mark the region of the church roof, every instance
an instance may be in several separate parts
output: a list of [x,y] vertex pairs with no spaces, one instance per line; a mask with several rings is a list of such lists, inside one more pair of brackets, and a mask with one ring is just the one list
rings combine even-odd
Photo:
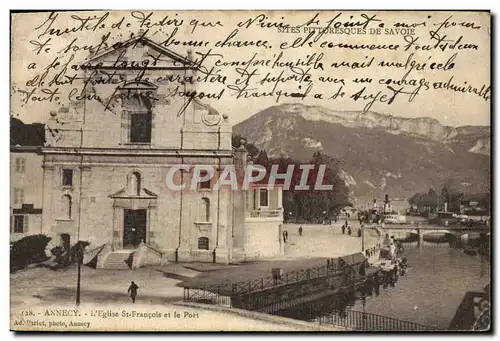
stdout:
[[[82,64],[87,64],[99,61],[99,60],[108,55],[114,53],[119,50],[126,49],[133,46],[134,47],[140,43],[149,47],[163,55],[168,57],[174,61],[180,64],[184,67],[189,69],[199,69],[199,66],[192,60],[164,47],[141,34],[140,36],[136,37],[132,37],[125,41],[117,43],[106,49],[97,55],[93,55],[86,59]],[[190,54],[190,51],[187,52]]]

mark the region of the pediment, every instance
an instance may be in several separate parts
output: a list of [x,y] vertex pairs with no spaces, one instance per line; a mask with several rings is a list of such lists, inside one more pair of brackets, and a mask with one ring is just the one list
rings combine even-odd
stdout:
[[162,69],[198,69],[192,60],[162,46],[148,38],[141,35],[141,36],[117,43],[107,49],[96,55],[91,56],[81,63],[83,66],[90,67],[97,69],[124,69],[128,68],[133,69],[141,68]]
[[158,86],[148,81],[142,81],[136,82],[138,81],[130,81],[132,82],[127,82],[121,85],[118,89],[123,90],[128,90],[126,89],[135,90],[155,90],[159,87]]
[[116,199],[130,198],[143,199],[155,199],[159,196],[158,195],[151,191],[145,188],[142,188],[139,194],[140,195],[136,195],[127,193],[127,190],[128,189],[124,188],[120,190],[113,194],[109,195],[109,198]]

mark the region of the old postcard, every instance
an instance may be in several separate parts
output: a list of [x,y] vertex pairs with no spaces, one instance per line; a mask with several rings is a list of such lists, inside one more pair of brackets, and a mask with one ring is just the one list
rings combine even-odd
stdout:
[[397,332],[490,330],[491,293],[490,222],[490,105],[490,13],[459,11],[137,11],[11,12],[10,195],[10,324],[13,331],[353,331]]

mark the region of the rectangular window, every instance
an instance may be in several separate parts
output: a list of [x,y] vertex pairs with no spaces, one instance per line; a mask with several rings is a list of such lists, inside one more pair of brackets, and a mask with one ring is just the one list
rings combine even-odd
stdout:
[[63,169],[62,180],[62,186],[67,187],[72,187],[73,183],[73,170],[71,169]]
[[198,249],[203,250],[208,250],[209,248],[209,238],[205,237],[202,237],[198,238]]
[[[199,183],[199,188],[202,189],[210,189],[211,187],[211,179],[209,179],[205,181]],[[200,170],[200,178],[203,178],[209,176],[208,171],[204,170]]]
[[24,191],[23,189],[15,188],[14,191],[14,204],[23,204],[24,202]]
[[25,223],[27,223],[27,219],[25,220],[23,215],[15,215],[14,218],[14,222],[12,230],[13,233],[23,233],[25,229]]
[[151,111],[147,113],[134,113],[130,115],[130,143],[151,143],[152,116]]
[[266,189],[260,189],[260,207],[268,207],[268,190]]
[[24,173],[25,171],[25,158],[18,157],[20,158],[16,158],[15,163],[15,169],[17,173]]

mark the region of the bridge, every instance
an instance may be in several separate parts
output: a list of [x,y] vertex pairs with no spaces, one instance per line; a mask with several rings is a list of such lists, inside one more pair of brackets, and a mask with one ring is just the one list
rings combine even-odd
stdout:
[[486,234],[491,231],[490,227],[485,225],[469,226],[463,226],[459,225],[451,226],[424,225],[400,224],[395,224],[393,225],[386,225],[378,228],[382,236],[386,234],[393,235],[400,237],[409,233],[417,235],[417,240],[420,244],[423,240],[424,235],[434,233],[441,233],[454,236],[460,238],[464,235],[475,233]]

